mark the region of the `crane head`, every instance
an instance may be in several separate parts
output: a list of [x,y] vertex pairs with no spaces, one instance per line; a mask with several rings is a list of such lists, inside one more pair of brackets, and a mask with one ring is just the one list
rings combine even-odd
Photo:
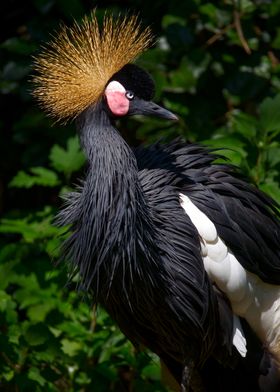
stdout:
[[148,73],[136,65],[134,64],[127,64],[118,72],[113,76],[106,87],[104,94],[106,104],[109,110],[110,114],[116,117],[120,117],[128,115],[147,115],[159,117],[171,120],[176,120],[177,118],[174,114],[151,101],[153,97],[155,88],[153,80]]
[[[80,24],[75,22],[72,27],[62,26],[55,38],[43,47],[40,54],[35,57],[34,66],[35,74],[33,80],[35,86],[33,94],[47,113],[58,121],[66,122],[75,118],[89,107],[98,103],[106,97],[109,108],[114,115],[150,114],[155,113],[162,117],[170,117],[165,110],[159,108],[150,102],[154,89],[153,82],[146,72],[131,64],[139,54],[149,47],[153,39],[149,28],[142,29],[136,16],[128,16],[115,18],[108,14],[104,16],[101,26],[94,11],[89,16],[84,17]],[[119,92],[122,86],[125,92],[123,101],[117,109],[112,102],[112,92],[116,88],[118,82]]]

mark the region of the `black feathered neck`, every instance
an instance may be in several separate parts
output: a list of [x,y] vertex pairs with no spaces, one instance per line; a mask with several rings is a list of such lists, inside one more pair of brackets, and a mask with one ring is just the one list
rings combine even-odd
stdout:
[[65,208],[59,215],[59,224],[72,224],[72,233],[64,245],[64,256],[71,260],[75,271],[79,271],[82,279],[84,289],[91,289],[97,299],[107,297],[113,280],[119,280],[120,288],[130,289],[124,282],[129,274],[131,285],[134,277],[138,274],[139,268],[136,263],[136,234],[137,219],[143,219],[142,226],[147,222],[147,233],[152,225],[149,221],[149,214],[140,187],[138,179],[138,170],[135,156],[114,125],[113,120],[109,117],[104,106],[101,101],[97,106],[89,108],[77,121],[82,146],[85,151],[88,161],[88,170],[82,186],[78,192],[69,195],[69,208]]

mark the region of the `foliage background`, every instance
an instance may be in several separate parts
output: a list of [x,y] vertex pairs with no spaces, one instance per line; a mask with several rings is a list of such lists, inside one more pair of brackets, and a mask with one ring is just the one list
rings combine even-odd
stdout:
[[139,63],[151,72],[157,84],[156,100],[180,115],[180,124],[171,124],[151,119],[132,119],[122,122],[122,134],[132,144],[149,143],[160,138],[169,139],[180,135],[191,141],[199,141],[215,147],[227,147],[225,154],[249,176],[252,181],[280,202],[279,178],[280,168],[280,0],[230,0],[210,2],[199,0],[158,0],[95,1],[83,0],[31,0],[23,2],[11,0],[1,3],[1,42],[0,46],[1,134],[0,211],[2,216],[0,226],[0,391],[163,391],[160,381],[158,361],[153,355],[135,350],[101,309],[92,309],[89,300],[75,292],[75,283],[67,285],[67,270],[54,266],[61,232],[52,225],[52,219],[61,203],[60,196],[81,176],[84,158],[80,150],[73,126],[63,127],[52,124],[37,107],[30,94],[30,64],[41,43],[49,39],[49,33],[58,27],[61,20],[70,23],[73,17],[77,19],[97,5],[100,17],[107,8],[114,12],[131,10],[139,12],[145,24],[150,24],[159,41],[139,59]]

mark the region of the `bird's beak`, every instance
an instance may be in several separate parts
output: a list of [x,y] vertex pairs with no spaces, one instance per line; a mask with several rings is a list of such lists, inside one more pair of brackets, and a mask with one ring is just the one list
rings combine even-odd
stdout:
[[174,114],[168,110],[158,105],[151,101],[146,101],[135,97],[133,101],[130,102],[130,106],[128,114],[131,115],[135,115],[139,114],[140,115],[155,116],[161,118],[163,118],[169,120],[178,120],[178,117]]

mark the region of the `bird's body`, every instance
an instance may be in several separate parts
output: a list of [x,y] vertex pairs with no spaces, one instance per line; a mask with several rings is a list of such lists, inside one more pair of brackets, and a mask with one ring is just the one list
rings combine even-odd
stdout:
[[[86,18],[81,28],[65,29],[59,39],[37,60],[36,67],[39,72],[35,94],[46,109],[53,115],[61,119],[76,117],[81,143],[88,161],[87,175],[78,190],[68,195],[66,205],[59,215],[59,223],[70,225],[71,234],[63,246],[63,255],[81,276],[82,287],[90,292],[94,301],[102,304],[127,336],[135,344],[144,344],[159,355],[178,381],[182,378],[182,391],[190,385],[194,391],[201,391],[203,383],[207,391],[240,391],[248,389],[275,392],[279,390],[280,261],[280,224],[276,204],[253,186],[248,184],[231,165],[214,163],[219,156],[203,147],[178,140],[165,145],[158,144],[131,150],[116,128],[116,119],[133,114],[153,115],[171,120],[177,118],[171,113],[150,101],[155,87],[149,75],[134,64],[125,64],[121,55],[124,51],[127,63],[148,46],[149,36],[146,30],[140,37],[134,21],[118,23],[119,34],[115,33],[112,18],[104,21],[104,38],[96,27],[97,21],[93,15],[93,22]],[[254,371],[248,370],[247,364],[252,360]],[[77,61],[69,60],[71,52]],[[198,369],[202,378],[195,376]],[[101,67],[107,65],[103,75]],[[67,82],[71,88],[67,94]],[[266,346],[264,353],[260,345]]]
[[[209,153],[207,149],[191,144],[186,144],[177,142],[164,147],[157,146],[158,152],[169,166],[168,172],[172,171],[172,164],[176,167],[177,175],[183,180],[175,191],[180,200],[180,205],[190,220],[194,227],[189,224],[189,231],[197,230],[201,247],[201,254],[206,272],[211,281],[216,284],[221,291],[225,293],[231,304],[234,314],[246,319],[261,341],[269,347],[279,358],[280,328],[280,288],[278,279],[280,254],[280,228],[276,206],[273,201],[241,178],[236,169],[228,165],[214,164],[216,155]],[[147,154],[154,154],[148,148]],[[167,160],[166,151],[171,156]],[[154,160],[160,162],[158,155]]]
[[[233,329],[226,329],[227,323],[231,326],[227,312],[217,313],[217,302],[222,300],[213,291],[210,282],[215,282],[221,291],[227,295],[236,314],[245,318],[254,328],[263,342],[269,343],[261,331],[276,331],[274,321],[264,318],[265,312],[260,301],[268,300],[264,288],[280,290],[277,286],[262,282],[257,276],[245,270],[218,236],[214,223],[200,210],[194,211],[195,202],[200,208],[203,203],[212,205],[212,217],[214,221],[215,209],[227,208],[223,224],[227,230],[238,231],[243,237],[242,226],[245,211],[247,215],[261,202],[265,219],[270,219],[273,226],[277,222],[270,210],[274,205],[258,191],[240,179],[232,167],[213,163],[217,156],[208,152],[206,148],[178,141],[164,145],[157,144],[149,147],[131,150],[113,125],[105,110],[85,113],[81,126],[81,140],[89,158],[87,177],[80,191],[69,196],[67,208],[60,213],[61,224],[71,224],[75,231],[65,244],[65,254],[77,264],[86,289],[90,288],[96,296],[96,300],[104,306],[130,340],[137,344],[142,343],[165,359],[187,364],[189,358],[201,365],[213,352],[217,359],[229,363],[235,360],[232,345]],[[230,225],[232,211],[219,201],[219,197],[226,197],[226,190],[229,183],[235,184],[229,197],[239,203],[240,186],[247,187],[247,201],[239,212],[239,220]],[[225,263],[226,256],[230,258],[230,265],[225,267],[220,275],[219,267],[215,270],[215,264]],[[239,240],[236,244],[232,240],[238,255],[245,253]],[[244,341],[236,345],[240,353],[246,354],[246,345]],[[220,235],[223,239],[223,230],[219,224]],[[260,284],[259,297],[256,284]],[[270,327],[265,329],[266,319]],[[105,129],[106,139],[101,135]],[[260,220],[262,211],[257,214]],[[208,193],[208,202],[204,199]]]
[[[80,191],[69,196],[67,208],[60,213],[60,223],[65,224],[72,224],[76,229],[65,245],[65,251],[80,270],[85,288],[93,291],[97,301],[102,303],[132,341],[143,343],[157,351],[164,346],[167,353],[173,352],[174,359],[183,360],[184,339],[192,338],[193,353],[199,361],[207,349],[210,352],[214,342],[216,312],[214,304],[215,299],[201,259],[198,234],[181,207],[178,190],[185,181],[175,172],[168,170],[168,165],[164,166],[164,155],[169,153],[162,151],[162,167],[153,167],[140,158],[149,150],[139,151],[137,155],[132,151],[112,124],[105,111],[101,110],[101,125],[89,118],[89,128],[83,127],[81,136],[83,145],[91,146],[86,153],[93,159],[89,163],[87,177]],[[146,167],[139,170],[137,156]],[[102,138],[98,131],[104,132],[106,128],[106,138]],[[209,328],[209,319],[213,320],[213,328]],[[84,246],[84,240],[90,247]],[[92,140],[86,141],[87,136]]]

